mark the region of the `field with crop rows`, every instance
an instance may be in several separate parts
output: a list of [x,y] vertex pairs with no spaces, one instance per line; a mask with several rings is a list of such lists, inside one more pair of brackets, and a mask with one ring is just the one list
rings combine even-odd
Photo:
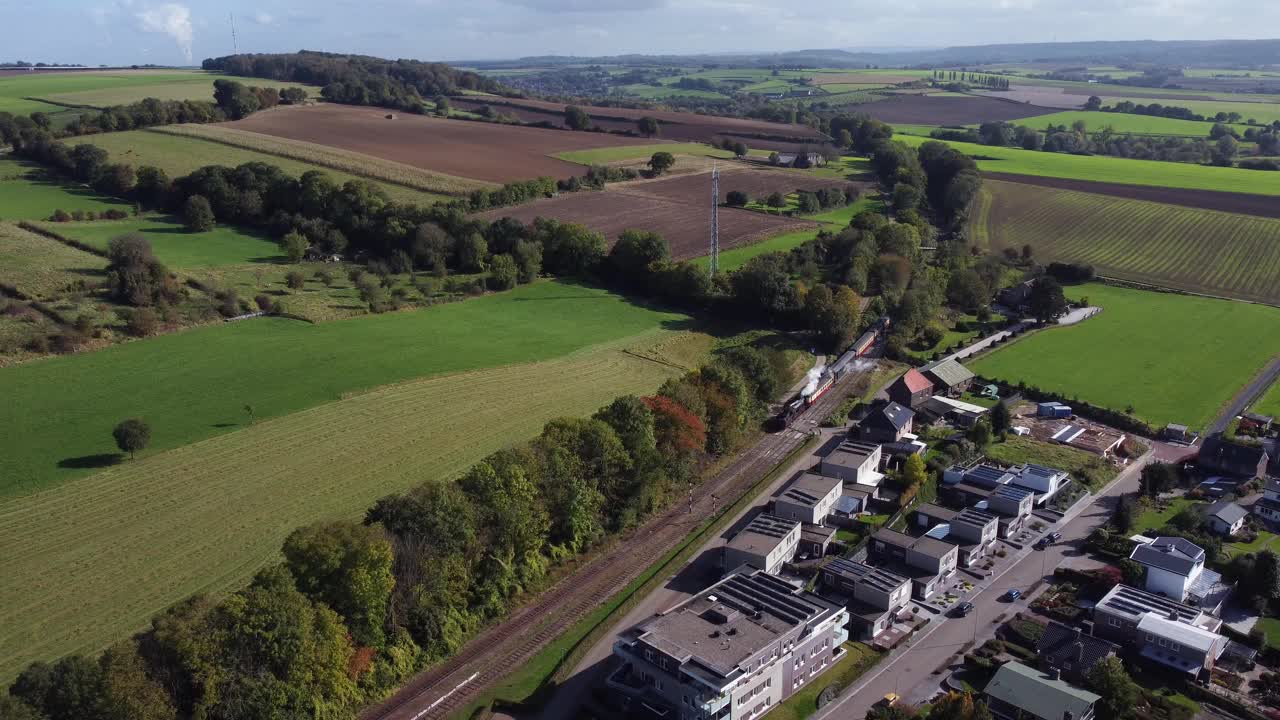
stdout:
[[1280,219],[1263,218],[1085,193],[988,180],[983,190],[991,195],[989,208],[980,202],[974,220],[983,227],[974,236],[986,239],[991,249],[1033,247],[1038,261],[1086,262],[1096,267],[1100,274],[1188,291],[1280,304]]
[[1089,284],[1067,288],[1068,298],[1087,297],[1090,304],[1103,307],[1103,312],[1077,325],[1040,331],[1009,344],[969,364],[971,369],[980,376],[1036,386],[1120,410],[1130,405],[1137,416],[1158,427],[1171,422],[1202,430],[1232,396],[1280,350],[1280,309],[1263,305]]
[[592,345],[685,321],[684,316],[641,308],[601,290],[557,282],[540,282],[503,293],[430,308],[317,324],[274,318],[204,327],[78,355],[63,356],[0,371],[0,425],[9,429],[0,439],[0,496],[28,493],[60,481],[82,476],[115,456],[110,430],[121,418],[143,415],[153,426],[152,446],[159,450],[177,447],[238,427],[247,420],[243,405],[251,403],[258,419],[282,415],[341,398],[349,393],[417,377],[550,359]]
[[[1150,186],[1267,195],[1280,195],[1280,173],[1178,163],[1097,156],[1086,156],[987,146],[976,144],[946,141],[948,145],[976,159],[980,170],[987,171]],[[929,142],[929,138],[903,135],[895,138],[913,147]]]
[[431,193],[448,194],[464,194],[475,190],[496,187],[496,184],[433,172],[409,165],[332,147],[243,131],[220,125],[176,125],[152,129],[156,132],[194,137],[235,147],[299,161],[378,181]]
[[[0,500],[0,545],[23,551],[0,554],[0,601],[6,609],[6,631],[0,635],[0,681],[7,681],[32,660],[50,660],[69,652],[92,652],[143,627],[152,615],[195,592],[220,593],[240,587],[261,566],[276,561],[283,538],[296,527],[323,519],[358,518],[374,500],[423,482],[447,480],[488,454],[537,433],[545,421],[560,416],[585,416],[623,393],[647,394],[680,370],[627,353],[689,333],[650,330],[621,341],[590,347],[563,358],[446,375],[386,386],[162,453],[154,453],[33,495]],[[553,296],[573,289],[548,283],[538,310],[546,313],[567,307]],[[256,352],[254,366],[242,369],[279,385],[279,376],[259,367],[266,353]],[[510,341],[510,335],[473,330],[492,349]],[[196,401],[200,391],[169,390],[179,399]],[[313,365],[324,357],[299,348],[293,351]],[[430,342],[432,355],[449,355],[449,345]],[[389,350],[370,358],[375,364],[393,356]],[[236,395],[236,402],[254,400],[250,395]],[[145,413],[156,426],[165,419]]]
[[[313,170],[323,172],[340,185],[352,179],[368,179],[356,175],[337,171],[327,167],[260,152],[235,147],[194,137],[181,136],[148,130],[99,134],[70,139],[72,145],[85,142],[107,149],[113,162],[124,162],[134,166],[151,165],[164,169],[171,177],[179,177],[207,165],[235,166],[250,162],[262,162],[279,167],[287,173],[296,177]],[[443,196],[424,192],[407,187],[373,181],[394,200],[408,203],[427,204],[440,200]]]
[[63,209],[69,212],[78,210],[99,212],[114,208],[128,211],[129,207],[127,203],[101,195],[86,187],[79,187],[55,180],[36,179],[36,175],[44,173],[42,166],[0,155],[0,220],[39,220],[49,218],[56,209]]
[[105,259],[6,223],[0,223],[0,285],[8,286],[29,297],[43,299],[50,297],[79,280],[91,280],[101,274],[107,263]]
[[277,243],[267,237],[227,226],[219,226],[209,232],[193,233],[186,230],[180,218],[160,215],[149,215],[114,221],[55,223],[40,223],[46,228],[63,236],[105,251],[111,239],[127,233],[139,233],[149,241],[156,256],[171,268],[194,268],[265,262],[284,261]]

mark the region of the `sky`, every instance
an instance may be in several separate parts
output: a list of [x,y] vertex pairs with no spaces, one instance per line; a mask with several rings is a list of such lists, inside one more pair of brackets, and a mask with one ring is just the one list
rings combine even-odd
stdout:
[[608,55],[628,53],[703,53],[831,48],[863,49],[1088,40],[1259,38],[1280,34],[1280,3],[1249,0],[896,0],[539,0],[37,0],[0,0],[0,25],[4,25],[0,61],[59,62],[92,65],[146,64],[184,65],[233,52],[230,17],[233,13],[240,52],[285,52],[308,49],[433,60],[502,59],[533,55]]

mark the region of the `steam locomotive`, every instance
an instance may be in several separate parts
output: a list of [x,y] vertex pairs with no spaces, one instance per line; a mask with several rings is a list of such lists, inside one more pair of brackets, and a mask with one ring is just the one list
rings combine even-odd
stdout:
[[856,360],[870,351],[878,340],[887,330],[890,322],[887,316],[882,316],[833,363],[825,367],[813,389],[807,388],[784,406],[781,411],[773,420],[772,425],[778,430],[788,427],[796,420],[841,378],[856,366]]

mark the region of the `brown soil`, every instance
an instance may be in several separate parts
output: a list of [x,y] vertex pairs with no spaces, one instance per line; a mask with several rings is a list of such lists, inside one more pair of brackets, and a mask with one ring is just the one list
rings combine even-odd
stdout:
[[544,176],[560,179],[582,173],[583,166],[549,157],[551,153],[630,144],[645,144],[653,141],[601,133],[574,132],[436,118],[398,113],[389,121],[385,109],[322,104],[254,115],[229,124],[233,128],[345,149],[452,175],[496,182],[506,182]]
[[[865,188],[866,184],[816,177],[802,172],[783,169],[755,169],[731,167],[726,169],[721,162],[720,202],[725,202],[729,191],[745,191],[752,199],[763,198],[774,192],[779,192],[784,195],[801,190],[814,191],[832,187],[846,188],[851,187]],[[667,200],[697,204],[709,199],[710,189],[710,176],[705,171],[697,174],[628,183],[610,187],[611,191],[648,196]]]
[[[773,147],[778,144],[795,143],[821,144],[827,139],[818,131],[808,127],[741,118],[733,118],[668,111],[605,107],[581,106],[591,117],[595,124],[606,130],[618,132],[632,132],[636,131],[635,120],[647,116],[653,117],[662,123],[661,137],[665,139],[705,142],[728,136],[744,140],[750,147],[784,150],[795,146]],[[460,109],[474,110],[482,105],[490,105],[494,110],[513,115],[526,122],[548,122],[558,127],[563,125],[565,104],[525,99],[457,97],[451,102]]]
[[983,176],[990,179],[1007,181],[1030,185],[1121,197],[1129,199],[1148,201],[1194,208],[1280,219],[1280,197],[1227,192],[1169,188],[1057,178],[993,172],[982,172]]
[[[612,185],[605,191],[572,193],[515,207],[490,211],[479,216],[488,221],[510,216],[528,224],[537,216],[582,224],[604,235],[612,243],[622,231],[631,229],[653,231],[663,236],[670,244],[673,259],[686,260],[707,254],[710,235],[710,174],[703,173],[672,178]],[[784,232],[818,227],[812,222],[722,206],[719,211],[720,246],[724,249],[747,245]],[[827,185],[845,185],[837,181],[808,178],[799,182],[788,173],[736,170],[721,174],[721,194],[736,189],[757,188],[753,196],[777,191],[786,193],[801,188],[813,189]]]
[[856,110],[888,123],[935,125],[963,125],[994,121],[1008,121],[1053,113],[1058,110],[1026,104],[974,96],[956,97],[936,97],[928,95],[900,95],[888,99],[859,105]]

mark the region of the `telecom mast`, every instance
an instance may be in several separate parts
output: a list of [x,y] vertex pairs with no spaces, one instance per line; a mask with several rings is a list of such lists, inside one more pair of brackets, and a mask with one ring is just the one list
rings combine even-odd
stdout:
[[230,18],[231,30],[233,41],[233,54],[238,54],[238,44],[234,22],[234,14],[229,12]]
[[718,270],[719,243],[718,236],[718,217],[719,193],[719,172],[718,167],[713,161],[712,182],[712,205],[710,251],[710,276],[714,277]]

